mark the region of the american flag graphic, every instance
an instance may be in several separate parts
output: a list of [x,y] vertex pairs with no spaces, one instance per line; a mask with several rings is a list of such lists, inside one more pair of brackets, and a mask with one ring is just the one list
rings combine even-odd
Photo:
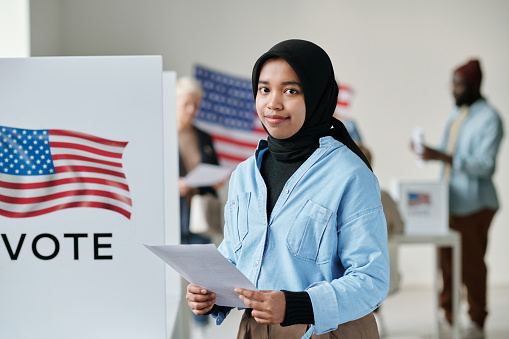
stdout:
[[203,85],[204,95],[198,115],[195,121],[197,126],[211,135],[221,165],[233,168],[253,154],[260,139],[265,139],[267,135],[257,116],[250,79],[244,79],[223,74],[200,66],[196,66],[195,73],[196,79]]
[[52,129],[39,130],[5,127],[0,125],[0,216],[16,218],[34,217],[67,208],[80,207],[91,207],[107,209],[120,213],[130,220],[132,203],[126,178],[123,172],[121,160],[127,142],[114,141],[78,132]]
[[409,205],[411,206],[422,205],[427,204],[427,205],[431,204],[430,194],[426,193],[420,193],[410,192],[408,193],[408,197]]

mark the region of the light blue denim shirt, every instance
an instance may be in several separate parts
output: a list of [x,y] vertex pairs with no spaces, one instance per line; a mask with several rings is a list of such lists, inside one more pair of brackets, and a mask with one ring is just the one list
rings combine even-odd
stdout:
[[[312,331],[317,335],[334,330],[340,324],[363,317],[379,306],[387,294],[389,285],[389,263],[386,226],[377,179],[360,158],[341,143],[330,137],[320,138],[320,146],[297,170],[286,183],[267,223],[267,189],[259,170],[263,155],[268,143],[262,139],[254,156],[240,164],[231,176],[228,201],[225,207],[225,220],[224,239],[219,248],[220,252],[241,271],[261,290],[274,290],[307,291],[311,299],[315,321]],[[220,324],[228,312],[219,307],[214,316]]]
[[[449,206],[451,214],[459,216],[472,214],[484,208],[499,209],[499,203],[492,179],[496,166],[496,157],[504,134],[502,121],[499,115],[484,99],[480,99],[470,106],[469,114],[462,125],[458,136],[456,149],[453,155],[453,163],[449,185]],[[452,111],[448,118],[442,141],[439,149],[444,152],[447,144],[449,128],[451,123],[459,113],[459,108]]]

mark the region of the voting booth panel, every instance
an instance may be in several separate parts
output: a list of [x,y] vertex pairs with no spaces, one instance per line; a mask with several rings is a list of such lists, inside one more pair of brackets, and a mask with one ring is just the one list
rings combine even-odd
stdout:
[[[170,207],[169,214],[178,215],[178,197],[165,203],[164,186],[178,177],[166,177],[170,166],[177,166],[175,161],[164,164],[165,156],[176,159],[176,148],[166,155],[163,146],[162,61],[160,56],[135,56],[131,57],[65,57],[10,59],[0,59],[0,192],[0,338],[167,338],[165,268],[145,247],[143,243],[165,243],[165,204]],[[176,136],[175,125],[166,133]]]
[[[163,86],[163,119],[164,141],[164,161],[165,183],[164,193],[165,199],[165,244],[172,245],[180,244],[180,218],[178,180],[179,175],[178,160],[179,162],[176,110],[176,93],[175,89],[177,78],[176,72],[172,71],[164,71],[162,76]],[[166,309],[167,331],[169,338],[177,326],[176,322],[178,311],[178,305],[182,298],[181,281],[180,275],[166,265]]]
[[447,183],[443,181],[415,181],[395,180],[392,184],[392,188],[393,194],[398,202],[398,206],[404,223],[404,233],[408,235],[422,235],[445,234],[449,231],[448,220],[448,190]]

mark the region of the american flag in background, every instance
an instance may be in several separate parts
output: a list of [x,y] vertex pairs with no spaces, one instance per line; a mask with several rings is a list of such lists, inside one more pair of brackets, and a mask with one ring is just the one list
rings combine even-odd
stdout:
[[203,86],[204,94],[199,113],[195,121],[197,126],[211,135],[213,139],[215,148],[221,165],[233,168],[253,154],[260,139],[265,139],[267,135],[257,116],[252,90],[251,80],[231,76],[211,70],[201,66],[196,66],[195,73],[196,78]]
[[35,130],[0,126],[0,216],[12,218],[20,218],[37,216],[67,208],[78,207],[92,207],[112,210],[130,218],[132,204],[126,178],[123,172],[121,160],[124,148],[128,143],[109,140],[78,132],[52,129],[46,130]]
[[[197,126],[211,135],[214,141],[214,145],[221,164],[233,168],[253,154],[260,139],[266,139],[267,135],[257,115],[252,90],[251,79],[246,79],[235,77],[200,66],[195,67],[195,77],[201,83],[204,90],[204,94],[199,113],[195,121]],[[336,113],[344,114],[349,112],[353,91],[348,85],[342,84],[339,88]]]
[[340,117],[343,116],[348,115],[350,111],[352,99],[353,97],[353,91],[351,87],[345,84],[341,84],[337,86],[339,90],[337,102],[335,113],[339,115]]
[[408,195],[409,206],[423,205],[425,204],[430,206],[431,202],[430,195],[427,193],[421,193],[409,192]]

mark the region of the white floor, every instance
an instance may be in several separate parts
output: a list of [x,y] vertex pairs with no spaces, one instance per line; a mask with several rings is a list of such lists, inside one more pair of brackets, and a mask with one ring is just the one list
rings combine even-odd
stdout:
[[[434,319],[434,293],[432,288],[413,288],[407,287],[402,289],[397,293],[387,298],[382,307],[382,315],[385,321],[387,332],[386,339],[424,339],[433,338]],[[491,288],[488,295],[490,312],[486,325],[486,339],[509,339],[509,286]],[[233,310],[221,326],[216,326],[212,321],[206,330],[205,336],[191,336],[192,339],[203,339],[236,338],[237,330],[241,315],[241,311]],[[463,321],[467,318],[463,309],[462,315]],[[190,333],[193,334],[193,328]]]

